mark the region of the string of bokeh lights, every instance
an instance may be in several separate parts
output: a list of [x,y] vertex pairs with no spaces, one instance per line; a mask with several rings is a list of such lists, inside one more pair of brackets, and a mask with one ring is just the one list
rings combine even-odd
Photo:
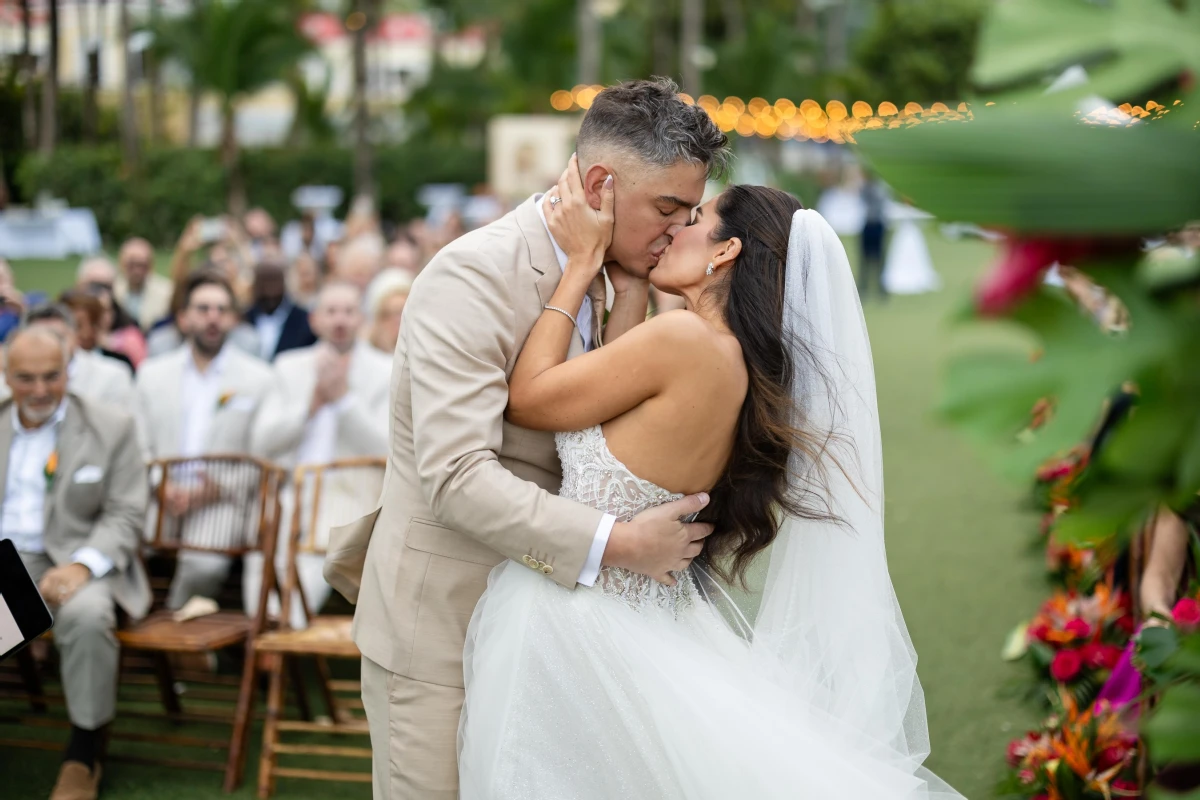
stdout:
[[[759,96],[746,101],[733,96],[720,100],[710,94],[696,98],[684,93],[679,96],[687,103],[700,106],[724,132],[747,137],[817,142],[854,143],[854,134],[862,130],[901,128],[919,124],[969,120],[975,117],[967,102],[960,103],[953,109],[940,101],[924,108],[920,103],[910,102],[901,107],[886,101],[875,107],[864,101],[857,101],[848,106],[840,100],[830,100],[823,106],[815,100],[807,99],[798,104],[785,97],[772,103]],[[1135,124],[1148,117],[1159,117],[1170,112],[1170,108],[1151,100],[1145,106],[1125,104],[1118,107],[1098,107],[1087,114],[1075,113],[1084,123],[1113,126],[1125,126]],[[560,112],[585,111],[604,87],[599,85],[577,85],[572,90],[556,90],[550,98],[551,107]],[[1180,106],[1182,101],[1176,99],[1172,106]]]

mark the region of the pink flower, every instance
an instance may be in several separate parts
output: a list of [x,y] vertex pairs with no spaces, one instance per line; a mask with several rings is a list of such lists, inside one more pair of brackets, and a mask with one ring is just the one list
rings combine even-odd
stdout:
[[1175,606],[1172,612],[1172,616],[1175,623],[1181,628],[1190,630],[1200,625],[1200,603],[1194,598],[1182,598]]
[[1064,625],[1064,630],[1078,639],[1087,639],[1092,634],[1092,629],[1090,624],[1084,620],[1079,618],[1073,618]]
[[1051,676],[1058,682],[1068,682],[1077,676],[1083,665],[1083,659],[1078,650],[1064,649],[1057,652],[1050,666]]
[[1053,264],[1058,263],[1077,266],[1079,261],[1095,256],[1115,255],[1137,249],[1137,240],[1112,239],[1104,240],[1081,238],[1011,238],[1006,241],[1005,250],[999,263],[993,268],[977,291],[976,302],[977,308],[983,315],[996,316],[1006,313],[1039,284],[1043,272]]
[[1132,753],[1126,748],[1114,746],[1107,748],[1097,755],[1096,768],[1101,771],[1105,771],[1116,765],[1124,763]]
[[1027,770],[1021,770],[1018,774],[1018,778],[1023,785],[1030,785],[1036,780],[1036,776],[1034,772],[1026,769]]

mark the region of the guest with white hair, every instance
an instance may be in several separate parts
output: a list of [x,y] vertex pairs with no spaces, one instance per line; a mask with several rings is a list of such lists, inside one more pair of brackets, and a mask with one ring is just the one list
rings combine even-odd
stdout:
[[[391,359],[359,339],[363,321],[361,293],[355,286],[344,282],[332,282],[322,287],[309,319],[318,340],[316,345],[281,353],[273,364],[274,380],[255,419],[251,437],[251,453],[290,469],[303,465],[319,465],[347,458],[387,456],[388,449],[388,411]],[[357,472],[330,476],[322,487],[321,517],[313,534],[319,544],[326,544],[330,526],[349,522],[365,513],[377,499],[382,482],[382,471],[374,484]],[[323,557],[302,552],[297,563],[304,596],[315,613],[328,597],[330,588],[322,576]],[[248,609],[255,605],[261,580],[261,556],[247,555],[244,594]],[[280,543],[285,542],[292,520],[293,496],[290,490],[284,495]],[[293,627],[304,627],[303,609],[296,603],[289,617]],[[282,543],[279,549],[279,569],[285,568],[287,553]]]
[[94,404],[107,406],[124,414],[130,414],[136,403],[132,373],[124,363],[95,352],[80,348],[77,333],[77,319],[72,309],[62,304],[37,306],[28,313],[26,324],[30,328],[45,327],[63,341],[67,361],[68,391]]
[[371,282],[383,269],[385,254],[384,240],[377,233],[366,233],[348,240],[339,248],[335,270],[330,273],[333,278],[353,284],[362,292],[366,292]]
[[155,324],[169,313],[175,285],[172,280],[154,272],[154,248],[145,238],[136,237],[128,240],[121,246],[118,257],[120,272],[113,285],[114,297],[137,322],[143,331],[149,331]]
[[403,311],[413,282],[412,274],[402,270],[389,268],[380,273],[371,283],[366,294],[367,326],[367,339],[372,346],[390,356],[394,353],[398,338]]

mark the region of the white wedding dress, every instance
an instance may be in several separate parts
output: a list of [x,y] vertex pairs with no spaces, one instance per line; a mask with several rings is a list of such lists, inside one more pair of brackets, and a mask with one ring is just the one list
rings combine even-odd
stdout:
[[[920,765],[928,749],[915,662],[886,571],[881,529],[877,547],[864,520],[849,506],[839,509],[862,533],[786,521],[773,549],[766,593],[754,631],[729,610],[733,603],[694,565],[671,586],[616,568],[603,568],[595,586],[570,590],[511,560],[495,568],[470,624],[464,656],[466,696],[459,736],[460,797],[470,800],[556,800],[798,798],[813,800],[898,800],[960,797]],[[560,494],[626,520],[644,510],[681,497],[636,476],[612,454],[600,426],[555,436],[564,474]],[[797,212],[799,231],[841,251],[837,296],[857,305],[857,293],[835,233],[812,212]],[[871,453],[862,454],[868,473],[878,466]]]

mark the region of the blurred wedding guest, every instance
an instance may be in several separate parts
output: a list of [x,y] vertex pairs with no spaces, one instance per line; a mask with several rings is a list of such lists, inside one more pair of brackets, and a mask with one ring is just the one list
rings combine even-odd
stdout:
[[[222,275],[212,272],[193,273],[185,285],[185,304],[179,319],[188,344],[171,352],[148,359],[137,374],[138,420],[146,460],[246,452],[254,420],[262,399],[273,382],[270,366],[232,345],[228,339],[238,320],[232,288]],[[170,608],[179,608],[193,595],[215,597],[229,570],[229,559],[216,553],[181,552],[168,598]],[[170,515],[184,519],[183,537],[186,541],[188,517],[219,501],[219,487],[205,475],[199,475],[191,487],[177,487],[166,499]]]
[[[363,323],[362,298],[356,287],[336,281],[323,287],[311,315],[312,328],[319,338],[316,345],[280,354],[274,365],[275,382],[255,420],[252,439],[252,453],[289,469],[302,465],[319,465],[342,459],[388,455],[388,402],[392,357],[376,351],[359,337]],[[327,542],[329,526],[351,521],[370,509],[380,493],[382,472],[377,482],[365,481],[362,471],[333,474],[322,486],[321,508],[323,513],[314,536],[323,547]],[[330,588],[322,576],[323,556],[302,553],[297,561],[301,585],[311,611],[317,612],[328,598]],[[259,593],[261,562],[247,556],[245,595],[248,609],[253,608]],[[294,498],[290,493],[285,497],[281,538],[290,531]],[[304,615],[298,599],[289,616],[294,628],[304,627]],[[287,557],[286,549],[280,546],[278,568],[285,568]]]
[[385,251],[382,237],[377,234],[367,233],[344,242],[338,252],[336,269],[328,274],[333,278],[351,283],[365,293],[370,283],[383,268]]
[[69,289],[60,295],[59,302],[71,311],[74,317],[77,343],[80,350],[106,357],[124,366],[131,377],[136,370],[131,359],[123,353],[108,349],[101,344],[100,337],[105,325],[111,314],[99,297],[100,292],[93,293],[79,289]]
[[276,226],[274,220],[266,210],[260,207],[251,209],[244,215],[242,224],[247,238],[251,256],[256,262],[270,256],[278,256],[277,252],[272,249],[278,245],[275,239]]
[[400,232],[388,247],[386,251],[384,265],[385,269],[399,269],[416,275],[422,266],[419,246],[406,232]]
[[115,266],[106,257],[93,257],[82,260],[77,277],[77,287],[97,297],[103,309],[100,325],[96,330],[97,346],[114,353],[122,353],[136,368],[147,355],[146,338],[138,324],[115,299],[114,286],[118,276]]
[[884,242],[886,231],[887,188],[876,174],[868,174],[860,191],[864,213],[864,220],[861,236],[861,258],[858,277],[858,289],[861,297],[865,299],[870,290],[870,284],[874,280],[881,298],[887,299],[887,291],[883,283],[883,268]]
[[327,245],[321,261],[323,275],[328,276],[336,275],[340,263],[339,258],[342,248],[344,242],[340,239],[335,239],[330,241]]
[[253,286],[253,304],[245,314],[244,320],[254,327],[259,337],[259,357],[265,361],[273,361],[279,353],[310,346],[317,341],[309,324],[309,314],[305,309],[296,305],[287,292],[286,266],[279,260],[264,260],[255,267]]
[[386,269],[371,282],[366,295],[367,323],[367,339],[374,348],[390,356],[394,353],[398,337],[404,308],[414,279],[410,273],[396,269]]
[[0,256],[0,342],[5,341],[19,326],[24,307],[24,296],[16,287],[12,270],[8,262]]
[[310,309],[314,306],[317,294],[321,285],[321,274],[319,265],[314,258],[306,253],[302,253],[293,259],[287,274],[287,288],[288,292],[296,304],[306,309]]
[[152,595],[138,556],[147,503],[147,479],[130,416],[67,393],[67,354],[64,342],[47,327],[39,326],[17,332],[9,348],[6,375],[14,396],[0,403],[0,457],[5,465],[1,538],[11,539],[55,616],[54,643],[60,654],[62,688],[71,725],[70,734],[51,800],[92,800],[98,796],[104,740],[116,710],[119,645],[115,635],[118,607],[134,620],[143,617],[149,607]]
[[285,258],[294,259],[304,252],[318,261],[323,260],[328,244],[341,237],[343,227],[341,223],[328,214],[318,215],[310,210],[305,210],[300,219],[289,222],[284,226],[280,234],[280,244]]
[[154,250],[150,243],[141,237],[125,241],[119,252],[118,263],[120,270],[113,285],[113,293],[116,300],[144,331],[148,331],[168,313],[175,284],[168,278],[154,272]]
[[70,392],[92,403],[106,406],[131,415],[135,399],[132,374],[126,364],[80,347],[78,343],[76,316],[65,304],[42,305],[30,310],[26,320],[26,327],[46,327],[63,341],[67,359],[68,388]]

